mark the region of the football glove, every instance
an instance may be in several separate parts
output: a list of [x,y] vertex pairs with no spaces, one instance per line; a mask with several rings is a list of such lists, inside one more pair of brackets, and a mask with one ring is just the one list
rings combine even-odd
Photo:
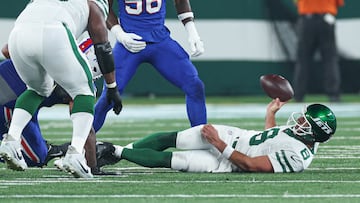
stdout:
[[122,102],[119,91],[118,90],[116,86],[113,88],[108,88],[107,91],[106,95],[107,101],[109,104],[113,103],[113,110],[117,116],[121,112],[122,108]]
[[204,53],[204,45],[200,38],[200,37],[196,29],[195,25],[193,21],[190,21],[185,24],[185,28],[188,34],[188,41],[190,45],[190,51],[191,51],[190,55],[194,57],[198,56]]
[[111,28],[111,32],[116,36],[117,41],[118,41],[129,51],[133,53],[135,53],[139,52],[145,48],[146,46],[146,42],[144,41],[139,41],[143,38],[141,36],[137,35],[134,33],[128,33],[124,32],[120,25],[118,24],[116,25],[115,25]]

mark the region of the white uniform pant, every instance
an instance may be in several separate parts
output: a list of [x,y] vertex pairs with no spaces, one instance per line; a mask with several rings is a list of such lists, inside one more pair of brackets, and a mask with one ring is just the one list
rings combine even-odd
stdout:
[[9,41],[9,47],[10,55],[17,71],[21,78],[26,84],[28,88],[37,92],[38,94],[46,97],[50,95],[54,87],[54,81],[66,90],[73,99],[77,95],[93,95],[92,76],[89,66],[90,66],[85,56],[78,47],[75,39],[71,32],[61,23],[57,22],[52,24],[46,23],[28,23],[20,24],[19,22],[10,34]]
[[[212,145],[205,140],[202,136],[200,131],[204,125],[200,125],[180,132],[178,133],[176,147],[179,149],[184,149],[184,151],[177,151],[173,152],[171,164],[171,168],[177,170],[191,172],[231,172],[237,167],[231,163],[228,159],[224,158],[220,152]],[[245,131],[235,127],[220,125],[214,125],[218,132],[221,139],[226,143],[231,146],[238,136],[242,135]]]

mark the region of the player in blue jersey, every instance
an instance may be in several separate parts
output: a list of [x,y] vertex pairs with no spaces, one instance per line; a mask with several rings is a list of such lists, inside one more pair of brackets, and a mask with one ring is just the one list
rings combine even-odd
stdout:
[[[119,21],[113,10],[110,9],[109,16],[107,20],[108,27],[116,37],[117,41],[113,49],[114,60],[116,71],[116,81],[121,94],[130,80],[134,75],[138,67],[142,63],[149,63],[166,79],[171,83],[182,90],[186,96],[186,105],[188,116],[191,126],[207,123],[207,118],[205,100],[204,84],[199,78],[197,70],[190,60],[189,56],[183,48],[174,40],[170,36],[170,32],[164,24],[166,12],[166,0],[142,0],[136,1],[118,0],[119,16]],[[196,56],[200,55],[204,52],[203,43],[200,39],[193,20],[194,16],[188,0],[175,0],[175,5],[179,18],[185,26],[188,33],[192,56]],[[106,100],[106,90],[104,90],[95,106],[94,123],[94,127],[97,132],[102,127],[107,113],[112,107]],[[112,8],[113,1],[109,0],[109,7]]]

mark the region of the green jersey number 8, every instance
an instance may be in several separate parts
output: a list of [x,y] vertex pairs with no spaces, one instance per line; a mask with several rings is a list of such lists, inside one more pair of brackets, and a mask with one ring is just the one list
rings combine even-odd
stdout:
[[255,135],[250,138],[249,144],[250,146],[254,145],[258,145],[262,143],[266,140],[272,138],[273,138],[277,135],[278,135],[280,129],[278,128],[271,128],[271,129],[264,131],[261,133]]

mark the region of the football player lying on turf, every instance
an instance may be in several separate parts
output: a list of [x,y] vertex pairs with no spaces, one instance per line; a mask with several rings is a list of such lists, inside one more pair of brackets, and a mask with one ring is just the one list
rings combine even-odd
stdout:
[[[26,126],[23,132],[23,136],[21,138],[22,154],[28,167],[36,166],[41,167],[47,164],[52,158],[64,156],[67,150],[68,144],[58,146],[47,143],[44,139],[41,133],[39,123],[37,117],[38,112],[37,111],[30,121]],[[0,135],[4,134],[8,132],[8,128],[12,117],[12,114],[17,97],[26,90],[25,83],[20,78],[15,69],[14,65],[10,59],[7,59],[0,63],[0,83],[1,87],[0,94]],[[90,38],[85,38],[79,45],[80,49],[86,54],[92,68],[93,79],[100,78],[101,74],[94,52],[94,49]],[[71,98],[60,86],[56,86],[52,94],[42,102],[40,108],[45,107],[50,107],[56,104],[72,104]],[[103,174],[96,165],[95,150],[91,150],[96,146],[90,146],[91,143],[95,143],[95,131],[92,131],[85,146],[87,155],[87,161],[94,175],[99,175]],[[10,58],[8,51],[7,44],[2,49],[2,53],[6,58]],[[92,151],[93,156],[89,155]],[[3,138],[0,136],[0,140]]]
[[[325,142],[335,133],[336,127],[336,118],[333,112],[327,107],[321,104],[312,104],[305,107],[302,112],[296,112],[292,113],[286,125],[280,126],[276,126],[275,117],[275,113],[285,104],[277,98],[269,103],[266,113],[265,126],[265,131],[246,130],[236,127],[221,125],[215,125],[209,124],[196,126],[185,130],[172,132],[158,133],[152,134],[125,147],[115,146],[114,152],[103,157],[109,163],[114,163],[115,160],[124,159],[146,167],[163,167],[181,171],[192,172],[267,172],[271,173],[280,172],[300,172],[308,168],[313,159],[315,153],[319,142]],[[182,150],[171,152],[165,150],[172,147]]]

